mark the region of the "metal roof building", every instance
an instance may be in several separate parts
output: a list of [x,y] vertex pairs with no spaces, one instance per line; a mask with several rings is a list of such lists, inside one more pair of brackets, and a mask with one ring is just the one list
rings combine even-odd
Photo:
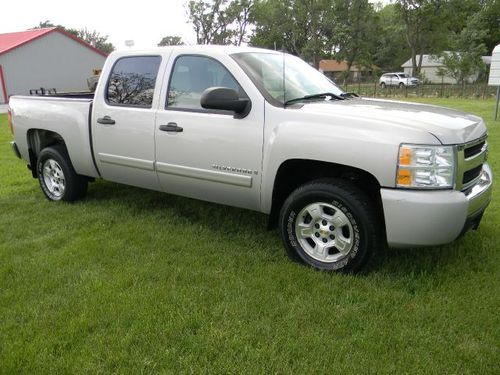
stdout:
[[86,79],[92,75],[92,69],[101,69],[107,56],[108,55],[66,31],[56,28],[44,28],[4,34],[0,34],[0,104],[8,102],[8,97],[12,95],[29,94],[29,89],[46,88],[54,88],[58,91],[78,91],[87,90]]

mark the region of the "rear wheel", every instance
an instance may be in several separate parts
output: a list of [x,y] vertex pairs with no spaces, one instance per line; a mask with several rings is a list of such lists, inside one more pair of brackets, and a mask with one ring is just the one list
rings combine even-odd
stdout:
[[318,269],[327,270],[358,271],[376,253],[383,248],[384,239],[376,210],[368,197],[354,185],[341,179],[317,180],[302,186],[293,192],[287,199],[282,208],[280,216],[280,228],[283,241],[288,254],[293,259],[298,260]]
[[386,86],[385,82],[381,82],[380,85],[381,88],[385,88]]
[[65,147],[61,145],[53,145],[42,150],[39,155],[37,163],[37,173],[40,186],[47,199],[54,201],[74,201],[86,195],[88,183],[88,179],[75,173]]

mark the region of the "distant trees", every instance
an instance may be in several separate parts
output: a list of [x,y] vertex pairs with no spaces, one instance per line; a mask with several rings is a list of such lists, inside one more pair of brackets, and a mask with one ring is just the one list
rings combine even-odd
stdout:
[[251,12],[254,2],[251,0],[215,0],[211,1],[201,0],[192,0],[187,2],[187,9],[189,21],[192,23],[196,36],[198,44],[228,44],[241,45],[245,40],[251,20]]
[[455,79],[458,83],[465,84],[469,78],[474,74],[483,71],[485,67],[483,62],[481,56],[487,52],[487,46],[483,43],[488,32],[484,26],[484,21],[483,14],[480,12],[473,15],[468,19],[466,27],[460,32],[451,36],[450,41],[451,50],[440,53],[444,66],[441,70],[441,75],[447,75]]
[[184,42],[183,42],[181,37],[177,36],[164,36],[158,45],[159,47],[164,46],[169,46],[184,45]]
[[85,41],[94,47],[106,53],[112,53],[115,49],[114,45],[108,41],[108,35],[102,35],[95,30],[91,31],[86,28],[77,30],[77,36],[81,39]]
[[62,25],[53,24],[50,20],[46,20],[41,22],[36,26],[32,28],[34,29],[56,27],[76,36],[81,39],[88,43],[94,47],[106,53],[110,53],[115,50],[114,45],[108,41],[108,35],[102,35],[95,30],[91,31],[86,28],[80,29],[69,28]]
[[321,58],[331,55],[337,40],[341,40],[341,35],[335,34],[336,26],[339,21],[332,1],[324,0],[314,1],[292,0],[269,0],[265,1],[258,1],[254,6],[254,31],[249,41],[251,45],[275,49],[284,49],[307,60],[316,66]]
[[339,31],[344,31],[340,34],[342,38],[337,38],[335,46],[335,58],[347,61],[347,71],[350,71],[351,66],[355,63],[369,67],[374,63],[374,58],[376,51],[378,37],[380,29],[378,17],[372,4],[365,0],[352,0],[348,1],[338,1],[336,11],[338,19],[337,23]]
[[402,20],[405,26],[405,34],[406,42],[408,46],[412,63],[412,70],[414,75],[419,75],[422,64],[422,59],[424,54],[433,53],[442,50],[446,43],[446,29],[445,6],[446,0],[396,0],[395,7],[397,17]]

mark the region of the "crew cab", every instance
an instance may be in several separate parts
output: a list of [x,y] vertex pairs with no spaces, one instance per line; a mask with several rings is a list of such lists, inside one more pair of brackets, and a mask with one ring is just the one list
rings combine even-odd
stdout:
[[487,162],[487,129],[482,119],[477,116],[435,106],[364,98],[344,92],[321,73],[297,57],[273,51],[244,47],[198,46],[176,46],[151,50],[115,52],[108,57],[94,93],[45,96],[14,96],[10,98],[10,123],[14,136],[12,147],[16,155],[25,161],[48,199],[54,201],[73,201],[86,195],[88,183],[98,178],[125,184],[262,212],[270,215],[270,226],[278,226],[288,255],[318,269],[352,271],[358,270],[385,246],[401,247],[439,245],[453,241],[470,228],[476,229],[491,198],[492,174]]

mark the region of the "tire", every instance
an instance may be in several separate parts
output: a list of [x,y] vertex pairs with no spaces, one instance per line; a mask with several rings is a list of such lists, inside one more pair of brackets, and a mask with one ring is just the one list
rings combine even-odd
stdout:
[[353,184],[341,179],[316,180],[298,188],[287,198],[281,209],[279,225],[282,239],[287,253],[290,258],[301,262],[320,270],[351,272],[359,271],[372,257],[383,249],[385,241],[379,217],[373,204],[366,194],[360,190]]
[[399,82],[399,88],[402,89],[405,87],[405,84],[401,82],[400,84]]
[[383,82],[382,83],[381,81],[380,86],[383,90],[386,86],[387,85]]
[[64,201],[69,202],[77,200],[85,196],[88,185],[88,179],[75,173],[65,147],[61,145],[53,145],[42,150],[38,156],[37,165],[37,173],[40,186],[42,191],[47,198],[52,201]]

